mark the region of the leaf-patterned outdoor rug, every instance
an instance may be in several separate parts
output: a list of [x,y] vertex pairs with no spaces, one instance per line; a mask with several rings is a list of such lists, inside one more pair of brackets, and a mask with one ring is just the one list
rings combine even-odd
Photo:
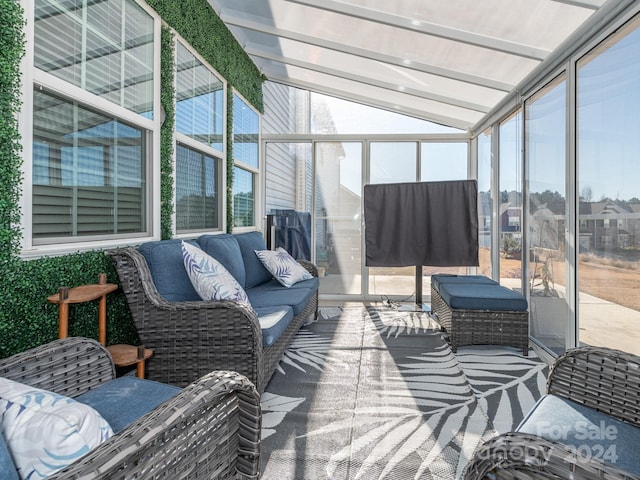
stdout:
[[[262,480],[442,479],[447,480],[461,478],[468,461],[479,444],[497,433],[489,416],[498,415],[500,426],[517,424],[530,406],[519,408],[517,400],[522,391],[517,378],[526,379],[527,403],[539,396],[539,378],[531,371],[543,369],[543,364],[534,357],[526,359],[509,347],[468,351],[461,348],[457,359],[444,341],[437,325],[428,314],[421,312],[399,312],[385,307],[321,308],[319,320],[301,329],[282,359],[262,398],[263,417]],[[499,362],[482,362],[483,357],[490,361],[495,356],[503,359]],[[458,360],[464,356],[464,371]]]

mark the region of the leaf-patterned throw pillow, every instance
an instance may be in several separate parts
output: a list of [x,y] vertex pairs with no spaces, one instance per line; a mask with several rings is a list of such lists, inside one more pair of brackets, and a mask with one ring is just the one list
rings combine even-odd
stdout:
[[285,287],[289,287],[301,281],[313,278],[313,276],[301,265],[283,248],[279,247],[276,251],[268,250],[254,251],[267,270]]
[[114,435],[111,427],[105,419],[94,409],[71,398],[45,390],[40,389],[4,378],[0,378],[0,432],[3,436],[18,473],[21,479],[39,479],[47,477],[75,462],[101,443]]
[[183,241],[182,244],[182,251],[185,268],[194,288],[203,300],[230,300],[251,305],[243,288],[222,264],[197,247],[188,243]]

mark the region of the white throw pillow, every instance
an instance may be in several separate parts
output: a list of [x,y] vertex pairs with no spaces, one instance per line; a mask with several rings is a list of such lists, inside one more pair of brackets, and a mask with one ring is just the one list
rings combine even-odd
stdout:
[[313,276],[301,265],[283,248],[280,247],[274,251],[270,250],[256,250],[255,252],[258,257],[267,270],[285,287],[289,287],[301,281],[313,278]]
[[185,268],[194,288],[203,300],[230,300],[251,305],[243,288],[221,263],[197,247],[188,243],[183,241],[182,244],[182,251]]
[[65,396],[19,383],[5,378],[0,378],[0,429],[21,479],[39,479],[49,476],[73,463],[114,434],[107,421],[93,408]]

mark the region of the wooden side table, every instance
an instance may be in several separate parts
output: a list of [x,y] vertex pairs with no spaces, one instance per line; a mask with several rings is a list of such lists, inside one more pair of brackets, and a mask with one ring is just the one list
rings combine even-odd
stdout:
[[[61,287],[58,293],[48,297],[48,302],[59,304],[59,338],[66,338],[68,334],[68,320],[70,304],[99,300],[98,313],[98,341],[106,347],[106,340],[107,294],[113,292],[119,287],[115,284],[106,283],[106,274],[100,273],[97,284],[83,285],[71,288]],[[117,344],[107,346],[115,365],[119,367],[129,366],[135,364],[137,365],[136,375],[140,378],[144,378],[145,361],[153,355],[153,350],[140,346]]]

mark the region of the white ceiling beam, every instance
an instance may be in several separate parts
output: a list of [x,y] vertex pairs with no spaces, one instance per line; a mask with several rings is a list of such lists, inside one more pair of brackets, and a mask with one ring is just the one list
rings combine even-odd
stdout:
[[[374,51],[342,44],[324,39],[275,27],[271,25],[267,25],[259,20],[245,16],[241,17],[228,14],[223,10],[218,13],[220,17],[227,25],[279,37],[344,53],[421,72],[443,77],[504,92],[510,92],[515,85],[510,83],[500,81],[443,68],[409,59],[403,59],[396,56],[384,54]],[[242,39],[238,39],[242,45]]]
[[244,48],[249,55],[258,57],[283,65],[291,65],[303,69],[318,72],[327,75],[360,83],[403,94],[409,96],[417,97],[485,114],[489,111],[490,106],[462,100],[452,97],[430,93],[424,90],[420,90],[413,88],[353,73],[283,56],[277,53],[268,51],[261,45],[246,44]]
[[349,101],[353,101],[361,104],[397,113],[408,115],[413,117],[464,130],[468,130],[476,122],[472,120],[467,121],[460,119],[436,114],[422,110],[414,109],[406,105],[393,104],[382,102],[368,96],[361,95],[355,92],[347,91],[340,89],[335,89],[331,87],[289,77],[275,71],[272,72],[267,69],[264,73],[268,76],[271,81],[336,97]]
[[583,8],[594,10],[598,10],[602,6],[603,2],[600,0],[550,0],[552,1],[578,7]]
[[425,21],[346,3],[336,0],[286,0],[286,1],[343,15],[407,30],[418,33],[443,38],[449,40],[539,61],[547,57],[550,51],[532,46],[506,40],[499,38],[441,25]]

